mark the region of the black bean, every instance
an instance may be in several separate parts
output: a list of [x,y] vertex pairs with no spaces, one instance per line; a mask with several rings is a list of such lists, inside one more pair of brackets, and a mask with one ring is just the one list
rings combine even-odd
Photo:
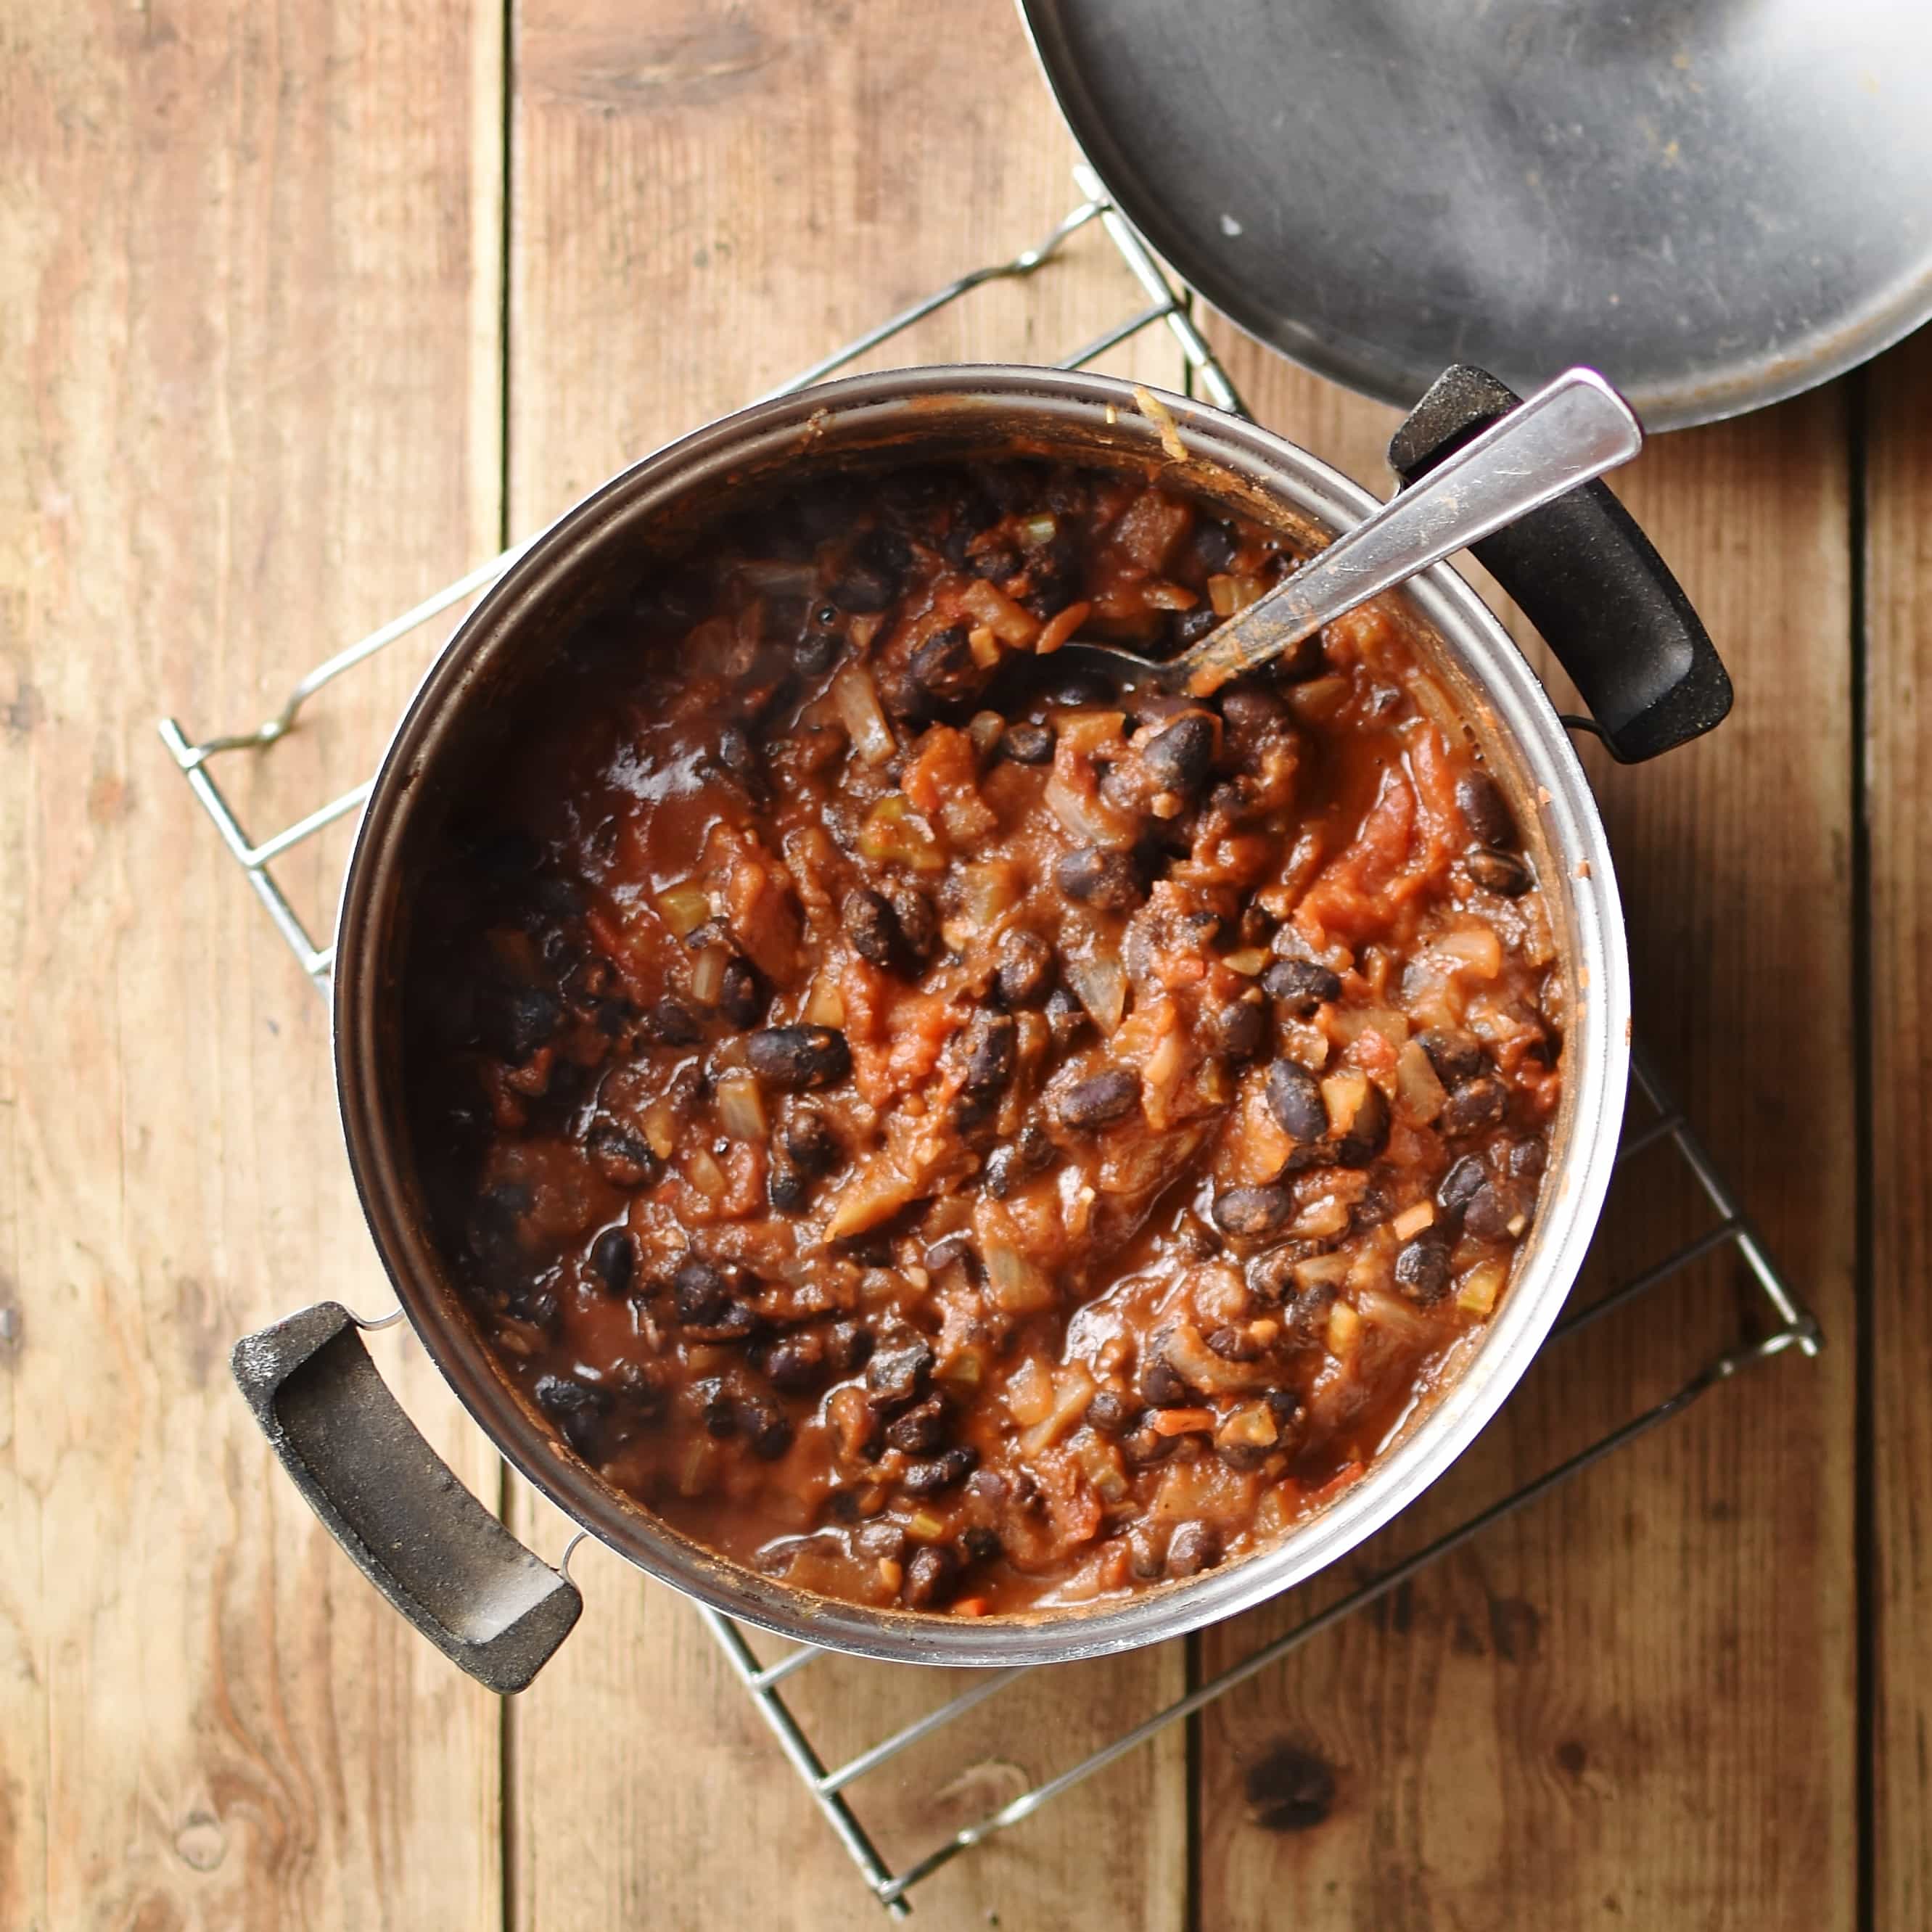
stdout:
[[1448,1293],[1451,1278],[1449,1244],[1439,1233],[1427,1230],[1405,1243],[1398,1250],[1394,1262],[1394,1278],[1400,1292],[1421,1306],[1433,1305]]
[[1127,1068],[1112,1068],[1074,1084],[1060,1095],[1056,1105],[1057,1116],[1064,1126],[1079,1130],[1092,1130],[1120,1120],[1138,1109],[1142,1094],[1139,1075]]
[[902,1527],[888,1519],[881,1518],[862,1525],[853,1534],[853,1545],[857,1552],[876,1561],[897,1561],[904,1555],[907,1539]]
[[1091,1399],[1084,1416],[1085,1423],[1102,1435],[1117,1436],[1130,1421],[1134,1412],[1126,1397],[1114,1390],[1102,1388]]
[[1201,569],[1210,574],[1225,574],[1231,569],[1239,550],[1239,539],[1227,525],[1205,516],[1197,521],[1189,542],[1190,553]]
[[964,1480],[977,1466],[979,1451],[968,1445],[958,1445],[933,1459],[910,1462],[899,1479],[901,1487],[910,1495],[919,1496],[931,1495]]
[[694,1325],[710,1327],[726,1315],[730,1300],[729,1285],[721,1270],[698,1257],[689,1257],[679,1266],[673,1277],[674,1304],[680,1321]]
[[778,1404],[770,1398],[755,1394],[740,1398],[736,1404],[737,1428],[756,1456],[764,1461],[776,1461],[789,1450],[794,1438],[794,1426]]
[[1293,1391],[1284,1389],[1274,1389],[1266,1392],[1263,1398],[1275,1420],[1279,1431],[1284,1436],[1300,1421],[1303,1413],[1303,1405],[1300,1399]]
[[538,1406],[556,1423],[571,1447],[588,1460],[594,1451],[602,1419],[611,1404],[608,1390],[586,1384],[571,1377],[547,1373],[538,1378],[532,1392]]
[[961,1539],[968,1559],[980,1562],[992,1562],[1004,1554],[1004,1545],[998,1534],[990,1528],[976,1525],[968,1527],[962,1533]]
[[1165,1460],[1178,1447],[1178,1438],[1164,1435],[1153,1425],[1156,1411],[1151,1408],[1143,1411],[1121,1442],[1122,1454],[1128,1462],[1138,1466],[1145,1466]]
[[987,1157],[985,1172],[986,1187],[995,1198],[1004,1198],[1015,1187],[1021,1186],[1054,1164],[1057,1152],[1051,1140],[1036,1126],[1028,1123],[1014,1140],[997,1146]]
[[1150,1342],[1147,1358],[1142,1363],[1138,1378],[1138,1391],[1142,1403],[1151,1409],[1188,1406],[1193,1400],[1193,1394],[1184,1380],[1166,1358],[1163,1351],[1166,1334],[1157,1334]]
[[1016,574],[1022,567],[1022,560],[1018,549],[1005,542],[997,541],[970,552],[967,566],[976,577],[1000,583]]
[[563,1019],[562,1004],[554,995],[541,988],[526,987],[513,989],[502,1002],[492,1033],[492,1041],[507,1058],[521,1062],[526,1060],[554,1035]]
[[1210,1052],[1219,1058],[1233,1062],[1250,1059],[1261,1048],[1266,1031],[1266,1016],[1261,1004],[1251,999],[1243,999],[1210,1010],[1206,1018],[1206,1037]]
[[836,631],[814,628],[806,632],[794,649],[793,660],[799,672],[806,676],[817,676],[830,668],[840,654],[843,640]]
[[1346,1133],[1334,1142],[1334,1159],[1340,1166],[1352,1168],[1366,1166],[1382,1152],[1388,1143],[1391,1124],[1390,1109],[1382,1090],[1372,1082],[1365,1082],[1364,1096]]
[[590,1256],[592,1267],[610,1294],[622,1296],[629,1287],[635,1271],[636,1245],[628,1231],[621,1226],[604,1229],[593,1244]]
[[826,1368],[826,1341],[823,1332],[805,1329],[784,1336],[770,1347],[764,1358],[764,1372],[776,1388],[788,1394],[806,1394],[820,1382]]
[[1262,1251],[1249,1261],[1245,1269],[1245,1282],[1250,1292],[1256,1299],[1270,1306],[1282,1304],[1294,1292],[1293,1267],[1304,1256],[1302,1244],[1292,1243]]
[[1457,778],[1455,787],[1456,800],[1472,838],[1484,847],[1512,848],[1518,843],[1518,833],[1514,816],[1499,786],[1487,772],[1472,770]]
[[661,1043],[672,1046],[687,1046],[698,1043],[704,1037],[702,1024],[688,1006],[676,998],[667,997],[657,1001],[646,1010],[644,1018],[645,1029],[650,1036]]
[[924,1337],[908,1330],[893,1334],[874,1348],[866,1374],[872,1402],[878,1407],[896,1407],[914,1400],[923,1388],[935,1360],[933,1348]]
[[860,956],[874,964],[884,968],[892,964],[898,946],[897,921],[889,902],[880,893],[862,887],[848,893],[842,908],[842,924],[844,934]]
[[754,1072],[770,1084],[784,1090],[808,1090],[833,1084],[845,1078],[850,1071],[850,1052],[843,1032],[823,1027],[799,1025],[766,1028],[750,1034],[746,1042],[746,1061]]
[[1015,763],[1027,766],[1042,766],[1052,763],[1056,742],[1053,731],[1048,726],[1024,722],[1008,724],[1000,741],[1000,748],[1006,758]]
[[894,585],[881,572],[855,562],[830,588],[830,596],[845,611],[860,614],[873,614],[886,610],[894,599]]
[[1486,1170],[1480,1156],[1472,1154],[1462,1156],[1450,1166],[1436,1189],[1436,1204],[1449,1216],[1460,1216],[1486,1180]]
[[1218,1536],[1210,1525],[1196,1520],[1184,1522],[1175,1528],[1169,1538],[1165,1564],[1165,1574],[1173,1580],[1191,1576],[1218,1562],[1221,1554]]
[[906,1603],[915,1610],[935,1607],[950,1594],[957,1582],[960,1568],[958,1559],[949,1547],[928,1544],[916,1551],[905,1567],[903,1588]]
[[1276,1184],[1239,1187],[1225,1190],[1215,1198],[1212,1210],[1216,1223],[1225,1233],[1246,1238],[1260,1238],[1275,1232],[1294,1214],[1294,1200],[1288,1188]]
[[728,772],[748,785],[761,784],[764,776],[758,752],[747,732],[740,724],[730,724],[721,728],[716,745],[716,760]]
[[966,1065],[963,1084],[965,1092],[976,1095],[995,1094],[1003,1090],[1012,1080],[1017,1060],[1017,1030],[1015,1021],[1009,1013],[982,1013],[976,1016],[968,1032]]
[[586,1138],[586,1149],[594,1166],[613,1186],[632,1190],[644,1186],[655,1168],[655,1158],[649,1145],[637,1135],[625,1127],[607,1124],[592,1127]]
[[1141,754],[1145,770],[1162,790],[1184,795],[1192,794],[1205,779],[1212,765],[1216,748],[1214,726],[1207,714],[1196,712],[1181,716],[1144,745]]
[[1308,1018],[1321,1004],[1340,1000],[1343,989],[1339,976],[1331,970],[1312,961],[1286,958],[1273,962],[1262,976],[1262,988],[1295,1018]]
[[899,936],[908,956],[916,962],[924,962],[932,956],[939,938],[939,920],[931,898],[921,888],[909,884],[900,883],[889,887],[888,896],[898,928]]
[[812,1173],[824,1172],[837,1162],[840,1153],[839,1143],[824,1117],[810,1107],[796,1108],[781,1128],[781,1142],[788,1158],[802,1169]]
[[887,524],[879,524],[865,534],[854,547],[854,555],[866,567],[897,581],[914,562],[915,554],[913,545],[903,533]]
[[1506,1160],[1507,1172],[1514,1178],[1532,1178],[1543,1173],[1546,1161],[1546,1146],[1540,1139],[1528,1139],[1516,1142],[1510,1148]]
[[1262,1346],[1245,1328],[1234,1324],[1224,1324],[1213,1330],[1204,1337],[1207,1347],[1224,1360],[1246,1364],[1258,1359],[1262,1352]]
[[980,681],[980,668],[970,649],[968,632],[963,626],[954,626],[927,638],[914,650],[908,663],[907,674],[913,686],[930,701],[947,702],[970,692]]
[[1054,878],[1059,889],[1069,896],[1101,910],[1127,912],[1139,906],[1147,893],[1138,864],[1132,853],[1089,846],[1064,854],[1056,863]]
[[1519,1184],[1507,1180],[1489,1180],[1476,1192],[1468,1204],[1464,1222],[1468,1232],[1478,1239],[1497,1242],[1513,1239],[1521,1229],[1511,1225],[1520,1216],[1526,1222],[1528,1204]]
[[1048,942],[1037,934],[1024,929],[1014,929],[1003,937],[994,981],[1000,998],[1009,1007],[1022,1008],[1036,1006],[1044,1000],[1053,982],[1055,956]]
[[766,1190],[770,1204],[776,1211],[787,1214],[796,1214],[809,1201],[812,1178],[787,1156],[782,1148],[772,1149],[767,1162]]
[[1432,1028],[1418,1035],[1418,1040],[1436,1074],[1446,1086],[1453,1088],[1486,1072],[1487,1063],[1480,1043],[1471,1035]]
[[738,1028],[747,1029],[757,1024],[764,1016],[766,1002],[754,970],[744,958],[734,957],[728,962],[724,970],[719,1004],[727,1018]]
[[1064,987],[1057,987],[1048,997],[1044,1010],[1054,1048],[1064,1051],[1076,1041],[1088,1024],[1088,1016],[1075,995]]
[[874,1346],[871,1331],[857,1322],[848,1319],[835,1322],[825,1335],[825,1359],[827,1368],[836,1376],[849,1376],[866,1364]]
[[1310,1071],[1294,1060],[1279,1059],[1269,1068],[1264,1093],[1270,1112],[1286,1134],[1299,1143],[1320,1142],[1328,1133],[1328,1118],[1319,1083]]
[[902,1412],[887,1426],[885,1433],[888,1444],[910,1456],[926,1456],[944,1446],[949,1430],[946,1406],[941,1396],[930,1395]]
[[1520,858],[1505,852],[1480,848],[1471,850],[1464,856],[1464,868],[1471,880],[1480,889],[1508,898],[1520,896],[1528,891],[1533,882],[1528,866]]
[[1506,1115],[1508,1092],[1501,1081],[1486,1075],[1466,1081],[1451,1090],[1438,1124],[1441,1132],[1454,1138],[1474,1132],[1498,1125]]
[[1287,716],[1286,707],[1278,696],[1263,686],[1244,680],[1226,687],[1219,695],[1218,702],[1224,722],[1229,730],[1247,738],[1264,735],[1282,724]]

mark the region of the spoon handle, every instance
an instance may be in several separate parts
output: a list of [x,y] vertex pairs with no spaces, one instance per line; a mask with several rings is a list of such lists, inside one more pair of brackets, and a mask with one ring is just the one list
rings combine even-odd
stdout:
[[1201,697],[1282,652],[1354,607],[1637,454],[1643,430],[1630,406],[1600,374],[1575,368],[1523,401],[1436,467],[1310,558],[1274,590],[1218,628],[1169,666],[1174,682]]

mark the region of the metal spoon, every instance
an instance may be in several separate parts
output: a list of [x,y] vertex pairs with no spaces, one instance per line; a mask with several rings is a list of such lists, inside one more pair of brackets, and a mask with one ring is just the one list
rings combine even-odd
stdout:
[[1201,698],[1284,652],[1358,605],[1637,454],[1643,430],[1630,407],[1600,374],[1580,367],[1561,375],[1303,564],[1280,584],[1172,660],[1158,663],[1116,646],[1076,640],[1061,647],[1074,662],[1102,661],[1112,676],[1130,669],[1138,680]]

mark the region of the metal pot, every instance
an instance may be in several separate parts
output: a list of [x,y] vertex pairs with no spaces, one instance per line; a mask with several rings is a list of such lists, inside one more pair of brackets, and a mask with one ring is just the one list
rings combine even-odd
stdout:
[[[334,982],[335,1065],[346,1147],[375,1242],[419,1338],[466,1407],[510,1462],[578,1524],[652,1575],[734,1616],[807,1642],[879,1658],[970,1666],[1057,1662],[1154,1642],[1252,1606],[1336,1561],[1415,1498],[1469,1443],[1524,1373],[1582,1265],[1612,1168],[1628,1070],[1630,1010],[1624,929],[1610,856],[1586,776],[1550,699],[1495,617],[1446,566],[1413,581],[1400,600],[1514,801],[1551,907],[1572,999],[1564,1090],[1541,1210],[1501,1306],[1441,1395],[1420,1412],[1361,1481],[1260,1553],[1118,1603],[971,1620],[870,1609],[819,1598],[727,1562],[675,1534],[574,1456],[495,1368],[440,1254],[403,1118],[399,992],[415,878],[453,800],[516,736],[520,693],[544,674],[562,640],[654,550],[671,546],[763,482],[822,468],[973,455],[1019,444],[1069,460],[1162,460],[1161,434],[1127,384],[1090,374],[1004,367],[932,368],[858,377],[751,408],[650,456],[573,508],[523,554],[452,638],[419,688],[388,748],[364,814],[340,909]],[[563,1639],[582,1607],[575,1586],[517,1544],[432,1453],[382,1385],[346,1310],[325,1303],[242,1340],[234,1353],[236,1376],[299,1487],[368,1576],[445,1652],[494,1688],[520,1689]],[[1643,756],[1714,723],[1729,701],[1722,670],[1675,584],[1606,491],[1564,500],[1486,555],[1562,652],[1615,750]],[[1190,489],[1316,543],[1373,507],[1368,494],[1297,447],[1240,418],[1169,396]],[[1440,382],[1396,439],[1396,467],[1414,475],[1514,399],[1474,371]]]

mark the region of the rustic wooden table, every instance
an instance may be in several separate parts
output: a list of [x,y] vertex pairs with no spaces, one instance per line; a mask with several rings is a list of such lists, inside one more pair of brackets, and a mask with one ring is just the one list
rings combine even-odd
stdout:
[[[1070,206],[1072,151],[1002,4],[434,0],[261,8],[231,0],[20,0],[0,11],[0,1928],[867,1926],[872,1904],[686,1606],[594,1550],[578,1560],[589,1613],[537,1686],[507,1706],[464,1682],[380,1604],[280,1480],[226,1373],[234,1336],[322,1294],[382,1303],[333,1126],[322,1009],[268,929],[154,739],[162,712],[208,731],[265,715],[299,670],[544,520],[626,459],[754,395],[930,285],[1034,238]],[[1920,806],[1932,567],[1932,341],[1921,337],[1849,382],[1744,422],[1660,440],[1624,484],[1730,658],[1739,703],[1720,734],[1652,769],[1599,771],[1634,928],[1641,1025],[1831,1337],[1825,1358],[1757,1370],[1214,1709],[938,1876],[917,1898],[937,1925],[1924,1925],[1932,1916],[1925,1609],[1932,1596],[1932,1346],[1924,1316],[1932,837]],[[1043,1677],[864,1794],[888,1852],[913,1850],[1252,1643],[1266,1624]],[[1750,1293],[1723,1268],[1539,1370],[1408,1537],[1654,1396],[1751,1317]],[[1122,313],[1119,266],[1093,236],[1029,287],[991,289],[913,338],[901,359],[1058,356]],[[256,823],[357,778],[422,660],[417,647],[345,682],[268,767],[230,776]],[[1217,332],[1262,419],[1374,479],[1390,416]],[[932,1700],[930,1682],[835,1664],[801,1679],[799,1702],[835,1747]],[[494,1494],[495,1466],[403,1330],[376,1340],[382,1366],[464,1477]],[[341,842],[296,858],[297,887],[327,904]],[[1119,367],[1174,385],[1172,345],[1143,338]],[[514,1493],[515,1524],[554,1556],[560,1520]],[[1634,1254],[1640,1211],[1609,1235]]]

